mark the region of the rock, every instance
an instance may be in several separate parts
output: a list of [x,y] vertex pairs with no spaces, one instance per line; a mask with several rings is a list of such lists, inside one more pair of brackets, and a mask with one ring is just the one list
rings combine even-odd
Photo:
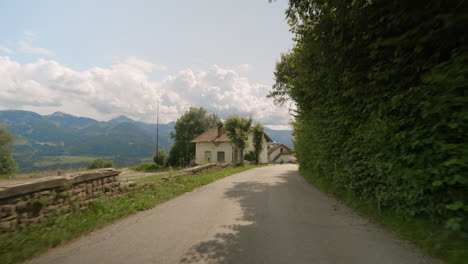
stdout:
[[14,214],[16,206],[15,205],[7,204],[9,205],[4,205],[0,207],[0,218],[2,218]]
[[21,201],[17,203],[16,206],[16,210],[19,211],[23,211],[27,209],[28,207],[28,202],[26,201]]

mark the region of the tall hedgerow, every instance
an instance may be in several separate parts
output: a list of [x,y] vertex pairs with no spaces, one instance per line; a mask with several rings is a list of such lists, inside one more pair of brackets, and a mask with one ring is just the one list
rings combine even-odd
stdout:
[[428,217],[453,230],[468,230],[468,145],[468,102],[466,94],[468,85],[468,1],[406,1],[366,0],[344,1],[314,0],[306,1],[290,0],[286,14],[295,37],[295,47],[289,52],[282,55],[276,66],[275,74],[276,82],[270,94],[279,104],[291,99],[298,108],[294,124],[295,148],[300,165],[313,170],[320,176],[358,197],[375,201],[383,210],[390,208],[405,216],[421,216]]

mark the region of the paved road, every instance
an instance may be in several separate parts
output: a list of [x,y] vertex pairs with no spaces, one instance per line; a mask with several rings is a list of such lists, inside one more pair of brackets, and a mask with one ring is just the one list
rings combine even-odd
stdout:
[[296,165],[278,165],[254,169],[228,177],[206,186],[185,194],[149,210],[124,219],[116,223],[56,249],[51,250],[29,263],[114,263],[237,263],[241,264],[274,263],[347,263],[369,264],[437,263],[439,262],[422,256],[415,250],[390,234],[356,215],[348,208],[323,194],[303,180],[298,174]]

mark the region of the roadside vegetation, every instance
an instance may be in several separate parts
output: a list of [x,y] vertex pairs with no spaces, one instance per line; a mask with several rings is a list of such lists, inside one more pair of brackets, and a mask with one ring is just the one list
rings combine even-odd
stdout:
[[163,166],[159,165],[153,162],[146,162],[130,168],[130,169],[141,172],[159,172],[168,170],[170,168]]
[[113,168],[114,166],[114,164],[112,160],[96,159],[88,164],[87,169],[92,170],[92,169],[109,168]]
[[11,145],[13,142],[13,137],[5,128],[0,126],[0,179],[8,176],[12,174],[17,171],[17,166],[11,155]]
[[[298,160],[302,168],[347,197],[367,203],[384,215],[390,215],[388,219],[406,219],[390,226],[396,230],[408,225],[415,242],[429,252],[453,263],[466,263],[466,255],[459,253],[468,248],[465,239],[468,235],[468,164],[467,160],[468,116],[466,91],[468,87],[468,36],[466,30],[468,26],[468,1],[365,1],[346,1],[290,0],[286,15],[292,31],[296,35],[294,48],[281,56],[274,73],[276,82],[270,94],[278,104],[292,101],[296,107],[293,125],[294,144]],[[415,228],[420,219],[427,221],[423,228]]]
[[466,264],[468,259],[468,236],[462,233],[452,232],[446,229],[440,228],[440,225],[424,217],[406,217],[399,214],[393,210],[380,210],[374,202],[354,196],[342,189],[338,188],[334,185],[320,177],[312,170],[305,169],[300,169],[301,175],[309,182],[324,192],[336,198],[354,209],[362,216],[368,218],[394,232],[400,237],[410,241],[422,249],[430,255],[442,259],[448,263],[459,264]]
[[81,212],[77,211],[67,215],[61,216],[44,223],[36,224],[31,225],[23,230],[18,231],[14,233],[0,233],[0,257],[2,264],[10,264],[19,262],[31,257],[47,249],[64,243],[72,239],[96,229],[100,228],[120,218],[145,210],[149,209],[163,202],[171,199],[179,195],[227,176],[247,170],[258,167],[253,165],[249,165],[242,167],[229,168],[217,171],[205,173],[193,176],[180,177],[166,182],[160,182],[163,175],[155,177],[152,176],[139,179],[137,181],[153,183],[151,187],[138,187],[127,194],[121,197],[110,199],[103,198],[98,200],[87,210]]

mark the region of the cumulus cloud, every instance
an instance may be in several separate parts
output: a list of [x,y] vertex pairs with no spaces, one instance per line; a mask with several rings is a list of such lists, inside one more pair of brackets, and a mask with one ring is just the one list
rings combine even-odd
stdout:
[[175,121],[180,115],[191,107],[204,107],[209,111],[217,114],[224,118],[231,114],[238,114],[246,116],[252,115],[255,120],[267,125],[287,125],[289,115],[287,109],[274,106],[271,100],[265,97],[268,92],[268,86],[251,82],[236,71],[215,65],[203,71],[183,70],[175,74],[168,75],[161,81],[151,81],[151,72],[165,70],[164,66],[151,63],[147,61],[132,57],[116,63],[108,68],[95,67],[82,71],[75,71],[53,60],[40,59],[32,63],[26,64],[21,64],[12,60],[8,57],[0,57],[0,106],[4,109],[21,109],[39,111],[62,111],[81,116],[87,116],[102,120],[108,119],[123,114],[135,119],[147,122],[154,122],[155,117],[156,101],[160,101],[161,122]]

